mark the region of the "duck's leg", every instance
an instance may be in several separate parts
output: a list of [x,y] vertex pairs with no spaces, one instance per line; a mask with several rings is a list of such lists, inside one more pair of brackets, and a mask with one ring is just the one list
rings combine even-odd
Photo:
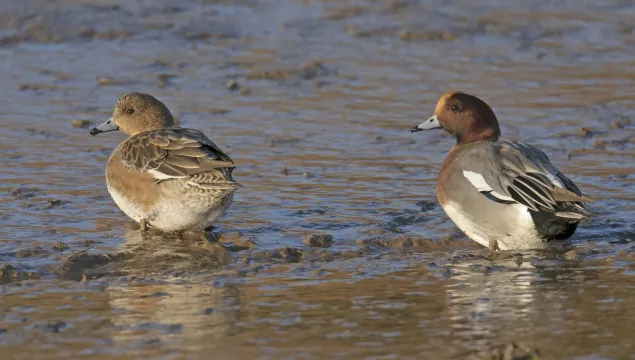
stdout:
[[495,252],[500,251],[497,240],[493,239],[489,241],[488,249],[492,252]]
[[217,242],[219,237],[217,233],[215,232],[214,231],[215,227],[213,226],[209,226],[209,227],[203,230],[203,236],[208,240],[212,242]]
[[143,219],[140,222],[140,230],[141,232],[145,232],[149,230],[149,224],[147,220]]

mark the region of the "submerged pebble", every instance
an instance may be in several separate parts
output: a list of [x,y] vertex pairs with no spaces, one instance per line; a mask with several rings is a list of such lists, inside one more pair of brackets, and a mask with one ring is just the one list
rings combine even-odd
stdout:
[[48,321],[40,323],[35,325],[35,328],[39,328],[43,330],[45,332],[50,332],[57,333],[61,331],[63,329],[67,327],[67,323],[61,320],[48,320]]
[[15,257],[18,258],[27,258],[34,257],[49,253],[50,251],[45,250],[45,249],[40,246],[35,246],[35,247],[28,249],[22,249],[16,252]]
[[231,91],[237,91],[242,87],[236,81],[232,80],[229,80],[225,85],[226,88]]
[[9,283],[16,281],[19,281],[29,279],[39,279],[39,274],[34,271],[22,271],[17,269],[13,266],[7,263],[2,263],[4,264],[0,264],[0,284]]
[[305,235],[303,240],[306,245],[310,247],[326,248],[330,247],[333,243],[333,239],[332,235],[323,233],[313,233]]
[[592,130],[585,127],[581,127],[583,128],[580,128],[579,132],[582,137],[590,137],[594,135],[594,133]]
[[539,350],[527,346],[521,343],[511,342],[513,343],[497,346],[491,349],[484,356],[471,356],[469,360],[540,360],[540,354]]
[[28,199],[37,196],[41,194],[41,192],[39,188],[31,187],[20,187],[12,192],[11,195],[16,198],[20,200]]
[[230,264],[233,260],[233,256],[230,251],[226,248],[218,244],[213,244],[210,249],[210,253],[214,256],[218,264],[223,265]]
[[[537,352],[506,341],[533,332],[551,335],[533,339],[548,358],[584,356],[621,358],[630,356],[630,324],[605,314],[631,312],[629,291],[622,291],[634,273],[632,230],[628,221],[632,127],[625,119],[635,117],[626,95],[614,99],[602,91],[619,82],[609,68],[571,77],[589,64],[628,64],[631,47],[618,45],[632,39],[633,31],[611,37],[621,55],[617,60],[595,34],[599,24],[604,35],[625,24],[600,23],[616,10],[598,9],[582,26],[570,20],[584,15],[584,5],[567,4],[568,17],[553,17],[551,2],[532,3],[530,9],[485,7],[473,14],[466,2],[437,4],[413,0],[289,2],[288,14],[278,15],[273,2],[213,0],[166,6],[152,2],[85,2],[68,8],[55,1],[14,14],[9,1],[1,19],[9,30],[0,41],[9,55],[17,49],[6,96],[7,138],[3,154],[11,167],[5,182],[4,247],[1,282],[21,281],[3,289],[4,316],[0,340],[14,344],[21,354],[120,354],[132,349],[138,357],[160,356],[214,348],[219,358],[284,355],[292,348],[298,358],[315,356],[318,347],[323,357],[460,358],[479,351],[478,359],[538,359]],[[568,149],[582,160],[571,167],[573,175],[594,186],[597,196],[609,188],[610,197],[596,204],[616,222],[594,219],[573,243],[577,250],[563,253],[546,271],[530,267],[532,253],[498,253],[487,259],[483,248],[464,239],[431,196],[437,164],[451,139],[443,132],[431,132],[415,143],[405,133],[414,114],[431,115],[431,104],[409,104],[421,87],[418,74],[426,73],[425,98],[449,83],[484,86],[503,109],[518,101],[523,107],[504,131],[507,137],[527,131],[559,161],[559,149]],[[222,218],[219,234],[183,236],[138,231],[139,223],[129,223],[112,202],[96,169],[106,161],[119,134],[114,133],[89,146],[80,129],[92,126],[85,120],[101,117],[111,110],[103,105],[104,96],[146,88],[179,101],[186,111],[185,126],[198,125],[217,142],[238,147],[245,164],[237,175],[248,185],[236,200],[239,206]],[[59,261],[63,266],[62,279],[92,279],[85,284],[53,280],[47,264]],[[243,348],[216,346],[206,340],[229,333]],[[35,309],[22,324],[9,321],[22,304]],[[34,64],[73,72],[70,77],[26,68]],[[405,330],[414,328],[434,340],[420,346]],[[585,253],[590,236],[608,249],[603,253]],[[328,231],[327,239],[301,238],[300,232]],[[63,42],[46,48],[46,55],[25,42]],[[358,75],[337,77],[326,61]],[[285,20],[284,33],[258,19]],[[605,116],[584,113],[585,101],[599,107]],[[107,340],[113,331],[131,335],[123,342]],[[73,249],[59,252],[51,248],[57,239]],[[594,138],[584,140],[577,131],[584,125]],[[344,346],[333,346],[333,335],[346,337]],[[15,189],[25,181],[43,188],[35,189]],[[236,38],[223,35],[223,27],[235,28]],[[568,135],[552,143],[548,138],[554,132]],[[21,109],[25,94],[36,105]],[[60,155],[48,162],[46,146]],[[307,54],[325,59],[304,64]],[[547,84],[553,89],[548,97],[539,89]],[[303,179],[311,172],[319,175],[319,181]],[[451,55],[458,60],[449,65],[442,55]],[[588,341],[563,345],[581,336]],[[21,148],[21,141],[42,146]],[[347,25],[354,39],[342,34]],[[85,58],[71,62],[82,50]],[[504,345],[488,350],[499,339]],[[134,36],[134,41],[110,41]],[[23,281],[41,276],[45,281]],[[559,71],[566,62],[571,71]]]
[[168,85],[171,78],[177,77],[177,75],[173,74],[160,74],[156,76],[157,83],[157,87],[162,88],[163,88],[167,85]]
[[279,249],[278,248],[278,253],[282,259],[287,261],[290,262],[295,262],[299,261],[303,254],[303,251],[299,249],[291,247],[287,247]]
[[292,69],[272,70],[254,71],[247,74],[245,78],[250,79],[280,81],[292,78],[298,78],[304,80],[312,80],[320,77],[337,76],[338,72],[334,69],[330,68],[320,61],[313,60],[298,68]]
[[24,83],[26,84],[19,84],[18,89],[22,91],[27,91],[32,90],[30,91],[49,90],[54,90],[58,89],[56,85],[44,84]]
[[397,35],[401,40],[406,41],[452,41],[456,39],[455,35],[447,31],[427,30],[416,30],[404,29],[399,31]]
[[77,119],[72,121],[72,126],[75,128],[87,128],[91,126],[92,124],[92,122],[87,120],[81,120]]
[[611,129],[620,129],[624,128],[624,126],[622,122],[618,121],[615,121],[611,123]]
[[53,245],[53,249],[59,251],[64,251],[68,249],[68,246],[64,243],[60,241],[58,241]]
[[41,209],[50,209],[56,207],[62,207],[65,202],[61,200],[47,200],[47,201],[43,208]]
[[112,85],[116,85],[117,82],[113,79],[109,77],[98,77],[97,80],[98,85],[103,86]]
[[3,263],[5,264],[0,265],[0,277],[10,277],[13,273],[15,269],[13,266],[7,263]]
[[217,241],[224,247],[228,250],[232,252],[236,252],[248,250],[253,248],[256,244],[253,240],[245,238],[243,236],[240,232],[236,231],[237,232],[223,234],[219,237]]
[[112,228],[113,227],[109,224],[101,223],[95,225],[95,230],[100,231],[110,231]]
[[125,225],[125,229],[126,228],[130,230],[140,230],[140,224],[136,222],[132,221],[127,221]]
[[438,203],[435,201],[422,200],[418,202],[417,201],[416,206],[420,207],[421,211],[428,211],[432,210],[436,207]]
[[563,256],[565,259],[571,261],[576,260],[578,259],[578,255],[575,249],[570,251],[566,252]]

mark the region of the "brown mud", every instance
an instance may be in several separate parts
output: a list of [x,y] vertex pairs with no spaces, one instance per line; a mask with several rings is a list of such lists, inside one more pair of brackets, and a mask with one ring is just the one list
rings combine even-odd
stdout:
[[[0,349],[6,358],[197,358],[214,353],[215,358],[476,359],[629,359],[635,351],[635,324],[635,220],[634,164],[635,156],[635,6],[625,1],[491,1],[486,4],[453,1],[209,0],[166,1],[78,0],[0,1],[0,124]],[[444,132],[411,135],[408,130],[430,115],[441,92],[460,89],[478,95],[494,106],[505,136],[538,145],[561,170],[597,201],[591,207],[599,216],[580,225],[569,246],[556,251],[491,253],[463,237],[436,203],[434,188],[438,168],[453,142]],[[203,131],[237,161],[236,179],[242,184],[228,213],[207,237],[142,233],[112,202],[103,181],[105,161],[124,135],[112,133],[90,138],[86,129],[107,119],[120,92],[147,91],[166,102],[182,125]]]

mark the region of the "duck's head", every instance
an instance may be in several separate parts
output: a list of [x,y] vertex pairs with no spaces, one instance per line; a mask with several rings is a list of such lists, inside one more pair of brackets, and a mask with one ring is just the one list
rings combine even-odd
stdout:
[[466,144],[482,140],[495,141],[501,136],[499,125],[496,117],[492,109],[483,101],[475,96],[460,92],[453,91],[443,94],[437,104],[433,115],[425,121],[411,129],[412,132],[442,128],[455,137],[458,144]]
[[133,92],[121,94],[117,102],[112,117],[98,126],[90,130],[90,134],[94,136],[100,133],[118,130],[130,135],[134,135],[146,131],[155,130],[174,127],[174,118],[166,106],[154,97],[148,94]]

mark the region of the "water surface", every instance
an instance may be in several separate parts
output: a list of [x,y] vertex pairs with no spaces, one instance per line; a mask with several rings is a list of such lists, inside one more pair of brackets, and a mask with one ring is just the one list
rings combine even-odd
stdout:
[[[219,1],[28,0],[0,3],[1,124],[0,150],[0,260],[4,264],[0,311],[0,345],[7,356],[19,358],[67,358],[81,355],[138,358],[197,358],[214,353],[216,358],[451,359],[490,355],[514,342],[546,359],[633,359],[634,271],[633,245],[635,104],[635,6],[626,1],[395,1],[261,0]],[[434,190],[438,168],[453,142],[442,132],[410,134],[408,130],[432,114],[437,98],[447,90],[462,90],[480,96],[495,108],[504,136],[538,145],[561,170],[597,201],[592,208],[599,216],[581,225],[569,249],[556,253],[514,253],[496,257],[467,240],[448,219],[436,202]],[[245,186],[236,193],[234,205],[217,226],[223,245],[151,235],[144,239],[108,196],[103,177],[105,161],[124,134],[87,135],[88,129],[72,127],[73,119],[98,123],[108,118],[120,92],[147,91],[167,103],[183,125],[204,131],[237,162],[236,179]],[[319,232],[332,234],[335,244],[329,249],[309,249],[302,243],[304,234]],[[225,84],[235,80],[243,91],[229,91]]]

